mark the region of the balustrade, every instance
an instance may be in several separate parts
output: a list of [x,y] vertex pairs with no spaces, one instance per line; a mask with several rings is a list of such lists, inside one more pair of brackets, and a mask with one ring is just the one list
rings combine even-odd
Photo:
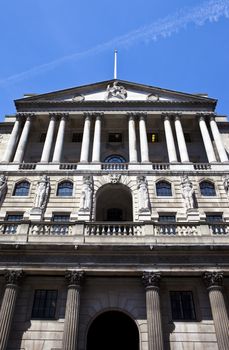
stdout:
[[72,225],[74,224],[64,223],[58,224],[50,223],[48,224],[45,223],[41,224],[32,224],[30,228],[30,234],[35,235],[46,235],[44,236],[51,235],[56,235],[60,236],[71,235],[72,233]]
[[210,233],[216,235],[224,235],[229,233],[229,224],[225,223],[216,223],[212,224],[209,224]]
[[91,224],[86,224],[86,235],[99,236],[110,236],[108,235],[117,236],[126,236],[141,235],[142,233],[142,228],[140,223],[89,223]]
[[187,236],[195,236],[200,234],[197,225],[191,224],[181,223],[183,224],[175,223],[156,223],[154,227],[155,236],[156,235],[168,235]]
[[128,170],[128,164],[126,163],[104,163],[102,164],[101,165],[101,169],[104,170]]

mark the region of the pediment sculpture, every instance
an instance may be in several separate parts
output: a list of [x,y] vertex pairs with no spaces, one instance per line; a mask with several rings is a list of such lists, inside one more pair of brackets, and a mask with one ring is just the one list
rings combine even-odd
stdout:
[[113,98],[122,99],[123,100],[127,98],[127,92],[124,86],[118,85],[118,82],[116,81],[115,80],[112,86],[110,86],[110,83],[107,87],[107,92],[106,90],[107,95],[106,96],[106,100],[111,99],[109,98]]

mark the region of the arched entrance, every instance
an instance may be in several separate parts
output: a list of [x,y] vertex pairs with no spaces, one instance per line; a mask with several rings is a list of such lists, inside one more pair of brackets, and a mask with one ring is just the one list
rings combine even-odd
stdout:
[[132,197],[129,189],[127,186],[120,184],[109,184],[102,186],[98,191],[96,198],[96,221],[113,221],[111,222],[118,221],[133,221]]
[[126,314],[119,311],[107,311],[98,316],[92,323],[89,329],[87,337],[87,350],[139,350],[139,334],[138,329],[134,321],[128,316]]

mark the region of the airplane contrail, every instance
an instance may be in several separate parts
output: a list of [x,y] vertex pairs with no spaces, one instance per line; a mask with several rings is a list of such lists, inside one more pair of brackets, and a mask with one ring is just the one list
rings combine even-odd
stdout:
[[217,22],[222,17],[229,18],[229,0],[208,0],[197,6],[184,8],[172,15],[167,16],[156,21],[148,25],[139,28],[128,33],[114,38],[108,41],[88,49],[84,51],[78,52],[58,58],[57,59],[34,67],[25,71],[7,77],[0,80],[0,86],[3,87],[29,78],[39,74],[40,73],[54,69],[64,63],[71,60],[79,60],[90,55],[94,55],[116,47],[120,48],[121,47],[127,48],[139,42],[149,42],[159,40],[159,39],[168,37],[191,24],[199,26],[203,25],[207,22]]

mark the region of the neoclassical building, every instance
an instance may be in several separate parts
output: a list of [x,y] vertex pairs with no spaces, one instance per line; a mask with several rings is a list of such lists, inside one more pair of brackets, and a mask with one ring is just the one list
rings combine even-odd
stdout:
[[29,95],[15,101],[16,114],[6,116],[0,127],[0,315],[0,350],[229,350],[228,308],[229,286],[229,123],[226,117],[215,113],[217,101],[203,94],[190,94],[114,79],[97,83],[39,95]]

